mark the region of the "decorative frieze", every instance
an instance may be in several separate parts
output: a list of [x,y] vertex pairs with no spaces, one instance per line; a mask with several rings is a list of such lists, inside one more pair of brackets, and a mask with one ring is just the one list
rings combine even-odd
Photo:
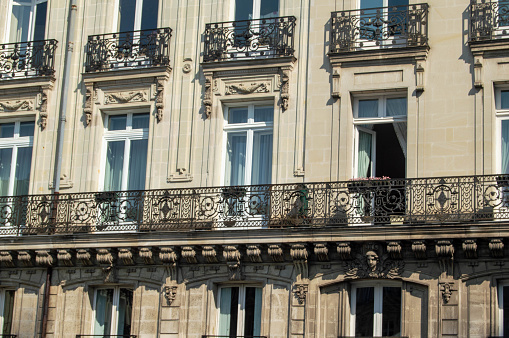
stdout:
[[329,251],[327,245],[327,243],[316,243],[314,246],[314,253],[317,257],[319,261],[324,262],[325,262],[329,261],[328,252]]
[[66,266],[70,267],[74,265],[72,261],[72,255],[69,249],[61,249],[57,251],[57,259],[60,265],[62,266]]
[[396,242],[392,241],[392,242],[387,243],[387,252],[390,258],[393,259],[402,259],[402,248],[400,242]]
[[293,292],[299,303],[299,304],[303,304],[305,303],[308,292],[308,284],[304,283],[298,283],[294,285]]
[[242,280],[243,278],[241,268],[241,258],[242,256],[237,245],[228,245],[223,247],[223,255],[227,263],[229,275],[229,280]]
[[105,93],[105,98],[104,103],[105,105],[112,104],[116,104],[123,103],[121,104],[136,102],[148,102],[148,92],[145,90],[140,90],[138,91],[133,91],[115,92]]
[[340,260],[349,260],[353,257],[351,256],[352,250],[349,242],[339,242],[341,243],[337,243],[337,251]]
[[34,109],[34,101],[29,99],[24,99],[20,100],[16,100],[0,101],[0,112],[7,112],[28,111],[33,111]]
[[426,246],[425,242],[421,240],[417,240],[412,242],[412,250],[416,259],[420,259],[422,260],[427,258],[426,251]]
[[250,261],[254,263],[261,263],[262,261],[262,259],[260,245],[248,245],[246,249],[246,254]]
[[78,249],[76,255],[77,260],[81,262],[84,266],[89,266],[93,265],[91,253],[89,249]]
[[195,264],[197,263],[196,252],[193,247],[189,246],[185,246],[184,248],[183,246],[181,253],[182,257],[186,260],[187,263],[191,264]]
[[37,250],[35,260],[36,260],[36,264],[40,266],[49,267],[53,266],[54,260],[52,255],[50,251],[48,250]]
[[118,258],[121,259],[123,264],[126,265],[134,265],[135,262],[134,262],[132,250],[131,248],[120,248],[118,252]]
[[202,255],[207,263],[217,263],[218,261],[217,253],[215,247],[213,246],[203,246],[202,251]]
[[470,259],[474,259],[477,258],[477,244],[475,239],[468,239],[463,241],[462,246],[464,253],[466,258]]
[[143,247],[139,249],[138,253],[140,258],[142,258],[145,264],[154,264],[153,256],[153,252],[151,247]]
[[496,258],[503,258],[504,256],[504,243],[502,239],[491,239],[489,244],[489,248],[491,257]]
[[173,301],[176,299],[178,287],[177,285],[165,285],[164,288],[164,296],[167,301],[168,306],[172,305]]
[[225,95],[229,95],[242,94],[242,95],[256,93],[266,93],[270,92],[270,88],[271,86],[270,82],[252,82],[247,84],[245,83],[233,83],[225,86]]
[[272,244],[268,246],[268,253],[272,259],[273,262],[282,262],[284,261],[283,250],[281,246],[281,245]]

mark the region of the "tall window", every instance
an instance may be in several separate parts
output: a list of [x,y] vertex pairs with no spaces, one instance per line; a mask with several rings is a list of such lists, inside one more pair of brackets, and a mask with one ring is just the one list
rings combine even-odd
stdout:
[[131,190],[143,190],[145,186],[146,166],[148,138],[149,118],[149,113],[130,113],[119,115],[109,115],[106,119],[106,130],[104,135],[105,143],[105,162],[104,183],[103,190],[108,191]]
[[[360,25],[361,25],[360,34],[360,39],[377,40],[386,40],[389,35],[393,37],[403,33],[406,28],[404,22],[406,19],[406,12],[409,1],[407,0],[360,0],[360,8],[362,11]],[[381,6],[385,9],[380,10]]]
[[35,122],[31,121],[17,121],[13,122],[0,124],[0,196],[11,196],[28,195],[29,189],[29,181],[31,166],[33,138]]
[[12,43],[17,42],[37,41],[46,39],[45,38],[47,7],[47,0],[13,0],[8,32],[7,40]]
[[357,132],[356,153],[356,170],[355,175],[358,177],[372,177],[376,176],[380,177],[385,176],[393,178],[405,178],[407,131],[406,114],[407,116],[407,101],[406,97],[391,96],[379,96],[375,97],[358,98],[354,100],[354,123]]
[[501,134],[500,151],[500,166],[499,166],[501,174],[509,174],[509,88],[498,88],[495,95],[496,105],[496,113],[500,120],[501,129],[500,136]]
[[157,29],[158,11],[159,0],[119,0],[118,25],[118,32],[130,32],[140,30],[153,30]]
[[133,294],[132,290],[118,287],[112,288],[102,288],[95,290],[94,305],[94,321],[93,334],[96,335],[107,336],[111,335],[126,336],[130,335],[131,331]]
[[236,287],[224,287],[220,288],[219,305],[219,330],[218,335],[228,337],[235,337],[240,336],[249,337],[260,336],[262,300],[262,288],[258,287],[240,286]]
[[249,105],[240,107],[228,107],[226,114],[226,118],[224,130],[226,134],[226,148],[225,185],[231,186],[244,185],[271,184],[272,168],[273,128],[273,119],[274,113],[273,106],[259,105]]
[[235,21],[270,18],[279,17],[279,0],[235,0]]
[[352,286],[351,301],[351,336],[375,336],[380,337],[399,336],[401,332],[401,287],[397,286],[378,284],[375,285],[361,283]]
[[14,300],[15,290],[5,290],[1,289],[0,292],[0,329],[1,327],[0,335],[7,335],[11,334],[13,316],[14,304]]

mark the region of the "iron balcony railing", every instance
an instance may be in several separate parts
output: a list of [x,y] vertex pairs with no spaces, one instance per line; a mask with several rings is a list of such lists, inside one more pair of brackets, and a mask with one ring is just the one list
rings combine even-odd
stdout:
[[204,62],[209,62],[236,59],[294,56],[294,47],[296,18],[292,16],[284,17],[271,18],[206,24],[204,36],[204,54],[203,58]]
[[170,40],[172,32],[171,28],[159,28],[159,29],[105,34],[89,36],[86,51],[86,59],[85,72],[97,72],[123,68],[165,66],[169,66],[170,62]]
[[268,336],[246,336],[228,335],[202,335],[202,338],[268,338]]
[[428,4],[413,4],[411,5],[403,5],[395,7],[385,7],[332,12],[331,19],[330,42],[330,54],[338,54],[356,51],[403,47],[424,47],[428,45]]
[[57,47],[57,40],[43,40],[37,41],[0,44],[0,79],[43,76],[49,76],[53,75],[55,71],[54,66],[55,51]]
[[137,338],[137,336],[135,335],[126,334],[124,335],[76,335],[76,338]]
[[344,226],[353,224],[398,225],[412,225],[509,221],[509,175],[473,176],[377,180],[373,179],[336,182],[224,187],[192,188],[118,192],[76,193],[53,195],[35,195],[0,198],[0,235],[24,235],[74,233],[96,233],[112,231],[167,231],[257,228],[313,227]]
[[504,0],[488,2],[484,0],[472,0],[470,6],[470,42],[474,42],[491,40],[509,38],[509,0]]
[[17,338],[17,335],[13,334],[0,334],[0,338]]

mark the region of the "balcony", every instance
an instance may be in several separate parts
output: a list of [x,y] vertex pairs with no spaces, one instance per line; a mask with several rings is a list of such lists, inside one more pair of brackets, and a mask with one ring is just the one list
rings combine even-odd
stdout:
[[91,73],[122,69],[143,68],[163,66],[169,66],[170,62],[170,41],[172,30],[169,28],[162,28],[155,30],[146,30],[96,35],[89,36],[86,51],[85,73]]
[[25,78],[30,77],[51,76],[55,73],[54,64],[55,51],[57,46],[57,40],[43,40],[39,41],[35,41],[15,43],[9,43],[0,45],[0,79]]
[[509,38],[509,2],[505,1],[499,1],[487,2],[483,0],[478,1],[472,0],[470,6],[470,20],[469,41],[470,43],[483,42]]
[[124,335],[76,335],[76,338],[137,338],[137,336],[135,335],[126,334]]
[[292,16],[287,17],[282,17],[253,20],[237,21],[206,24],[204,36],[204,46],[203,61],[208,62],[223,61],[227,60],[271,58],[290,56],[294,56],[294,47],[296,18]]
[[509,175],[406,179],[374,180],[295,184],[177,189],[22,196],[0,198],[0,234],[6,236],[52,234],[119,232],[177,231],[264,228],[326,227],[356,225],[410,225],[492,223],[509,220]]
[[424,47],[428,46],[428,4],[412,4],[414,5],[391,7],[384,7],[368,9],[333,12],[331,16],[330,45],[330,50],[329,55],[336,55],[353,52],[399,48]]
[[266,336],[236,336],[228,335],[224,336],[212,335],[202,335],[202,338],[269,338]]

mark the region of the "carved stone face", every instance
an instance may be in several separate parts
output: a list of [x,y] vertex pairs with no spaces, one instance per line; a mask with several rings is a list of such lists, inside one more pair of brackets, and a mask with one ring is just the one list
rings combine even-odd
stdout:
[[366,262],[368,266],[372,269],[375,269],[378,263],[378,255],[373,251],[368,251],[366,254]]

